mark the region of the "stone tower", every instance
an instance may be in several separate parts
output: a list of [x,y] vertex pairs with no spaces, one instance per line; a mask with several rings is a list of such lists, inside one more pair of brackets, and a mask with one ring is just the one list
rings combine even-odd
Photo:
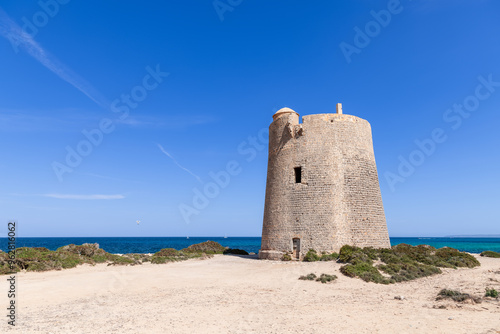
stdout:
[[346,244],[358,246],[390,247],[389,238],[379,184],[373,148],[370,124],[365,120],[354,116],[342,114],[342,106],[337,104],[337,114],[320,114],[304,116],[302,124],[299,124],[299,114],[288,108],[284,108],[275,113],[269,129],[269,156],[261,250],[258,255],[262,259],[280,260],[284,253],[289,253],[294,259],[301,259],[310,248],[320,252],[338,252],[341,247]]

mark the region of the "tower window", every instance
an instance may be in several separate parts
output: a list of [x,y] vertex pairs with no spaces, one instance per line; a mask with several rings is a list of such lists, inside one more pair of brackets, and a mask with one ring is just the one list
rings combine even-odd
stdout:
[[294,168],[295,176],[295,183],[301,183],[302,177],[302,168],[300,167],[296,167]]

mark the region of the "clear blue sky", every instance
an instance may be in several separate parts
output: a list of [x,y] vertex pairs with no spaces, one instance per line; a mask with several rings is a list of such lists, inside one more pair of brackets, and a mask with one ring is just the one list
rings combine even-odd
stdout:
[[[218,1],[181,0],[173,1],[112,1],[42,0],[43,7],[36,1],[1,1],[0,11],[0,220],[5,223],[0,235],[6,235],[8,219],[18,219],[18,236],[261,236],[267,164],[267,146],[259,137],[271,122],[273,113],[282,107],[290,107],[302,115],[334,112],[336,103],[343,103],[344,112],[366,119],[371,123],[382,193],[390,236],[440,236],[454,234],[500,234],[499,152],[500,136],[500,3],[496,1],[321,1]],[[233,172],[226,187],[213,188],[210,174],[226,170],[229,164]],[[212,197],[192,204],[197,190]],[[66,161],[68,149],[84,154]],[[89,143],[82,131],[91,132],[94,144]],[[182,217],[182,207],[190,223]],[[426,143],[421,149],[415,141]]]

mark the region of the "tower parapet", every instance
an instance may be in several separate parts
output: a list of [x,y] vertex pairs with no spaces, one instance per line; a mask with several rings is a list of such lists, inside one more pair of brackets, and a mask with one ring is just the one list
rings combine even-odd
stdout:
[[269,129],[269,156],[261,250],[258,257],[266,259],[280,259],[284,253],[292,253],[294,258],[301,259],[309,249],[328,252],[338,251],[344,244],[360,246],[390,247],[374,155],[370,123],[356,116],[342,114],[342,105],[338,104],[336,114],[319,114],[304,116],[302,124],[299,124],[299,115],[291,109],[283,108],[273,115],[273,120]]
[[273,116],[273,121],[274,121],[282,116],[285,116],[292,117],[293,120],[297,119],[296,120],[297,124],[299,121],[299,114],[293,110],[289,108],[285,107],[277,111]]

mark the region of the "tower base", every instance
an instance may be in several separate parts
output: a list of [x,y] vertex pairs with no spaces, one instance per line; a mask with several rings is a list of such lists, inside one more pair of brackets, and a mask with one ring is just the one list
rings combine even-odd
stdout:
[[260,250],[258,255],[259,259],[274,260],[278,261],[281,260],[284,253],[280,251],[268,250]]

